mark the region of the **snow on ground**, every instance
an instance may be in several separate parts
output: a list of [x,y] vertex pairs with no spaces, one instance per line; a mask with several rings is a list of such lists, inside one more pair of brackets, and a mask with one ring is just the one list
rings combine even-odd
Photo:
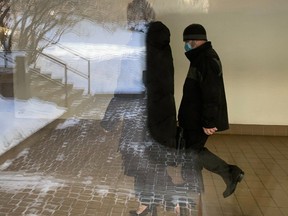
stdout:
[[[57,44],[47,48],[46,53],[55,56],[74,68],[88,74],[88,64],[87,59],[90,60],[91,72],[91,94],[114,93],[115,89],[119,92],[134,93],[143,91],[144,87],[142,80],[145,67],[145,34],[140,32],[132,32],[120,28],[110,32],[95,24],[85,20],[69,32],[63,35],[59,43],[80,54],[84,59],[60,48]],[[22,141],[60,116],[65,112],[64,108],[58,107],[54,104],[32,98],[26,101],[6,99],[0,96],[0,155],[7,151],[18,144]],[[64,77],[63,69],[42,60],[40,63],[42,73],[48,72],[52,73],[52,77]],[[74,87],[84,89],[87,94],[88,81],[79,76],[68,73],[68,82],[73,83]],[[64,125],[59,125],[59,128],[67,127],[72,124],[78,124],[77,120],[70,119],[66,121]]]
[[[64,185],[64,181],[50,176],[43,176],[40,174],[35,173],[31,174],[23,173],[22,174],[18,172],[17,173],[13,172],[7,172],[3,173],[2,171],[0,178],[0,186],[1,190],[4,190],[9,192],[13,192],[22,191],[24,187],[26,189],[30,188],[38,190],[44,195],[49,191],[54,189],[55,188],[61,187]],[[10,180],[13,179],[12,181]]]
[[[73,29],[62,36],[59,42],[46,48],[44,51],[46,54],[51,55],[64,62],[71,67],[88,75],[88,61],[90,61],[91,91],[92,94],[113,94],[116,89],[125,92],[133,93],[143,91],[144,87],[142,81],[146,61],[145,58],[146,53],[145,40],[146,34],[142,32],[134,32],[126,30],[122,28],[118,28],[111,32],[96,24],[89,21],[82,21]],[[58,65],[52,63],[44,58],[40,58],[43,73],[50,73],[54,77],[60,78],[64,76],[64,70]],[[68,83],[73,83],[74,87],[84,89],[87,93],[88,81],[82,78],[77,75],[72,73],[68,73]]]
[[17,100],[0,97],[0,155],[7,151],[31,135],[51,122],[59,117],[65,113],[65,108],[58,107],[54,104],[43,101],[36,99],[30,99],[26,101]]

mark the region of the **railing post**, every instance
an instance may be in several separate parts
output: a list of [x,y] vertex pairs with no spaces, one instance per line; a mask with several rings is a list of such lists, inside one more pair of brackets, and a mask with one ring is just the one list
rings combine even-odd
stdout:
[[65,85],[65,100],[66,106],[68,109],[68,96],[67,81],[68,76],[67,73],[67,66],[65,63],[64,67],[65,73],[64,75],[65,79],[64,81]]
[[17,56],[15,60],[16,64],[14,79],[14,97],[25,100],[30,98],[30,82],[29,75],[30,74],[26,73],[26,61],[25,56]]
[[6,65],[4,65],[6,69],[8,67],[8,63],[6,62],[8,62],[7,55],[6,51],[4,51],[4,59],[5,63],[4,64]]
[[90,94],[90,87],[91,83],[90,78],[90,66],[91,68],[90,63],[90,59],[88,59],[88,94]]

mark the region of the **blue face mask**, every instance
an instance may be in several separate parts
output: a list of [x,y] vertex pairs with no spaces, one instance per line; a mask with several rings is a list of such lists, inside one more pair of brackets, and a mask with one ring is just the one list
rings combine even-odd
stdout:
[[191,43],[186,42],[184,46],[185,51],[187,52],[193,49],[191,45],[189,44]]

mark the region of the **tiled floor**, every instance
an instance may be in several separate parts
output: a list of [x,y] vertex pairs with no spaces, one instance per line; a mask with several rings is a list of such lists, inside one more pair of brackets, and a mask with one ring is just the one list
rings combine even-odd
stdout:
[[219,135],[210,138],[207,146],[217,154],[230,163],[235,163],[241,167],[245,172],[245,176],[243,180],[238,186],[234,196],[223,199],[221,196],[224,186],[223,182],[219,177],[204,170],[203,172],[204,178],[205,192],[202,197],[203,203],[204,215],[229,215],[234,216],[238,215],[269,216],[278,216],[288,215],[288,137],[249,136],[227,135]]
[[[79,114],[74,116],[73,120],[74,124],[64,127],[63,122],[59,122],[56,128],[49,127],[29,140],[28,144],[16,154],[11,153],[0,167],[0,216],[20,215],[35,216],[49,215],[130,216],[129,211],[137,208],[139,204],[139,199],[156,205],[158,216],[168,216],[176,215],[173,210],[174,204],[178,202],[183,204],[187,211],[181,215],[203,216],[283,216],[288,215],[288,137],[246,136],[221,134],[213,136],[208,140],[207,147],[228,162],[239,166],[246,172],[243,180],[238,186],[235,194],[225,199],[222,195],[225,185],[220,177],[205,170],[202,171],[204,182],[204,191],[199,198],[199,187],[201,178],[194,175],[183,181],[180,168],[185,165],[193,166],[193,154],[182,157],[175,156],[176,152],[155,144],[148,139],[144,129],[145,121],[145,100],[124,98],[111,101],[110,108],[105,109],[109,101],[104,98],[95,97]],[[99,120],[105,115],[108,120],[104,123]],[[179,166],[175,167],[175,158],[181,162]]]

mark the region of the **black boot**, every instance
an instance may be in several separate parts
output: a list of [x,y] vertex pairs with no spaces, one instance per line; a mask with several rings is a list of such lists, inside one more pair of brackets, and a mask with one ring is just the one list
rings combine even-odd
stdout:
[[206,148],[203,148],[199,153],[200,159],[202,163],[204,168],[221,176],[223,179],[227,187],[226,189],[223,193],[224,198],[225,198],[231,195],[235,190],[238,183],[242,180],[244,176],[244,172],[238,167],[234,165],[230,165],[216,155],[211,152]]
[[226,198],[232,194],[233,194],[235,190],[238,183],[242,180],[244,176],[244,172],[237,166],[233,165],[229,165],[229,175],[230,175],[228,179],[224,180],[226,184],[226,189],[223,193],[223,197]]

